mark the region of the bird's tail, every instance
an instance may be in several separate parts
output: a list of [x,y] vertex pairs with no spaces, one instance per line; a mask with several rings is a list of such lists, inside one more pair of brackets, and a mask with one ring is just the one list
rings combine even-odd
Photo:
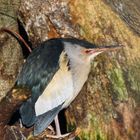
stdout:
[[32,99],[28,99],[25,103],[24,102],[20,108],[20,113],[22,121],[23,124],[28,127],[32,126],[35,122],[36,117],[35,112],[34,105],[31,100]]
[[63,104],[59,105],[58,107],[56,107],[53,109],[43,114],[38,116],[35,123],[34,128],[34,136],[38,135],[39,134],[49,126],[54,119],[56,115],[60,112],[61,109]]

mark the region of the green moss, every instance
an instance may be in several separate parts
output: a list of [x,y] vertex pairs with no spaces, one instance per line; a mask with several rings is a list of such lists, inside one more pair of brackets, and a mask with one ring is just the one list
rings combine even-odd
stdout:
[[130,91],[130,95],[134,98],[137,103],[139,103],[140,101],[140,77],[139,72],[140,74],[139,70],[140,72],[140,66],[138,66],[136,63],[135,65],[139,67],[135,67],[130,66],[129,68],[130,68],[128,71],[128,76],[127,74],[128,80],[128,90]]
[[140,83],[139,83],[137,79],[136,81],[136,78],[134,74],[135,73],[129,72],[128,77],[129,75],[130,87],[132,90],[140,91]]
[[76,135],[75,140],[79,140],[81,139],[77,136]]
[[85,131],[81,132],[80,136],[78,138],[81,140],[107,140],[107,137],[102,131],[98,129],[94,129],[94,131],[90,132],[92,131]]
[[117,100],[124,101],[128,99],[128,95],[127,90],[124,79],[122,70],[120,69],[122,68],[120,68],[114,67],[116,68],[112,68],[111,71],[108,72],[108,76],[110,80],[113,87],[112,89],[114,90],[112,91],[114,96],[114,99]]
[[93,114],[89,116],[89,127],[81,130],[83,131],[81,132],[79,138],[82,140],[107,140],[107,138],[106,134],[105,134],[103,129],[102,126],[102,120],[99,118],[94,114]]
[[70,132],[74,131],[76,128],[76,124],[72,123],[74,124],[67,124],[67,131]]

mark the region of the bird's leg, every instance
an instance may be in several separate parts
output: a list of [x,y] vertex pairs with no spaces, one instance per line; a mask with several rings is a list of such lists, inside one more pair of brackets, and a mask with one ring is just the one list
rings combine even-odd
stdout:
[[56,131],[56,135],[59,135],[57,136],[61,135],[60,124],[59,123],[58,116],[57,114],[54,120],[55,122]]
[[19,122],[20,128],[23,128],[23,125],[21,119],[19,119]]
[[61,138],[59,139],[66,137],[70,135],[72,133],[61,134],[60,126],[58,116],[57,114],[54,120],[56,129],[56,135],[52,136],[53,135],[47,135],[47,137],[52,138]]

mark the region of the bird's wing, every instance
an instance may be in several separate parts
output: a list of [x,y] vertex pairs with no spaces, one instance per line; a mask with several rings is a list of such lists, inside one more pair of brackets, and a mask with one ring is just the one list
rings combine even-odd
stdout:
[[59,57],[63,50],[63,44],[58,40],[50,40],[43,43],[39,46],[33,50],[33,51],[29,56],[26,61],[26,62],[23,67],[22,70],[19,75],[17,81],[17,86],[22,86],[30,88],[32,92],[31,98],[29,99],[24,103],[22,105],[20,108],[20,112],[22,119],[23,124],[27,126],[29,126],[33,125],[36,119],[35,108],[35,103],[44,90],[47,86],[59,68]]
[[71,99],[73,96],[73,83],[72,74],[68,67],[69,59],[66,57],[65,52],[62,52],[60,56],[59,63],[59,69],[55,74],[49,84],[45,89],[42,94],[38,99],[35,104],[35,111],[37,116],[38,116],[53,109],[54,108],[63,103],[69,99]]
[[63,49],[63,44],[58,40],[50,40],[43,43],[39,46],[33,50],[33,51],[27,59],[25,65],[24,65],[22,70],[18,77],[17,81],[17,85],[19,86],[23,86],[28,87],[32,90],[32,94],[31,98],[33,103],[35,103],[38,98],[43,92],[45,88],[51,80],[59,68],[59,57]]
[[48,127],[49,124],[53,121],[54,117],[58,114],[62,107],[63,103],[62,104],[47,112],[42,115],[38,116],[35,122],[34,129],[34,136],[35,136],[39,134]]

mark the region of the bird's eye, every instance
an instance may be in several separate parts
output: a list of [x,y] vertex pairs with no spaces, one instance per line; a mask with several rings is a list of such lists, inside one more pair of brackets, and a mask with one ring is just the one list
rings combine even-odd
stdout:
[[86,49],[84,52],[87,54],[91,54],[93,50],[89,49]]

